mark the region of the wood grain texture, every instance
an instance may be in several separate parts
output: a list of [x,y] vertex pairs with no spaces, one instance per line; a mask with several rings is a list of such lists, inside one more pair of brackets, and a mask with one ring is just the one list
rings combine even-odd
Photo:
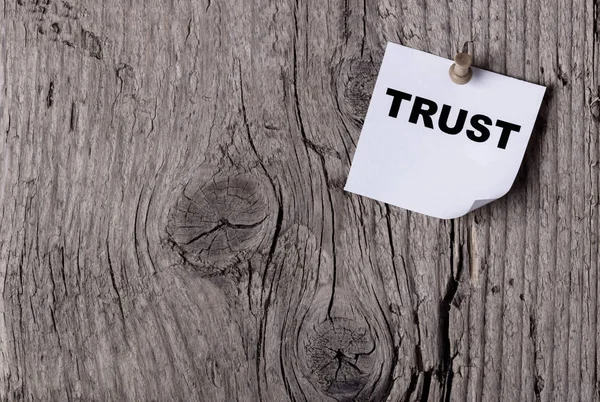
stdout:
[[[459,401],[600,401],[599,221],[599,129],[587,105],[600,93],[600,3],[596,0],[493,0],[315,1],[151,0],[140,2],[73,0],[5,0],[1,5],[0,122],[0,396],[2,400],[145,401]],[[509,195],[460,219],[446,221],[428,218],[342,191],[387,40],[449,58],[472,38],[474,65],[549,87],[521,172]]]

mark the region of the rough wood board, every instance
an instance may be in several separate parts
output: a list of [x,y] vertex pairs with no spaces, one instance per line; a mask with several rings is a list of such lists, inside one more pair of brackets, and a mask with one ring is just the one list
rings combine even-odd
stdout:
[[[242,401],[425,400],[523,401],[600,400],[598,204],[598,128],[586,106],[600,90],[600,5],[597,0],[343,1],[117,1],[5,0],[1,6],[0,185],[0,312],[0,395],[3,400]],[[386,41],[392,41],[450,58],[465,40],[474,38],[474,65],[548,86],[548,92],[522,171],[508,196],[456,221],[429,219],[342,191]]]

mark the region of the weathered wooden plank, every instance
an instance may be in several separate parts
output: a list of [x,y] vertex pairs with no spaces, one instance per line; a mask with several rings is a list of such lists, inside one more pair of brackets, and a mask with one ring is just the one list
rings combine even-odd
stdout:
[[[225,0],[130,3],[20,0],[2,3],[0,154],[0,284],[0,394],[3,400],[445,400],[600,400],[599,376],[598,129],[586,106],[600,90],[600,6],[593,0],[544,2],[515,0],[437,1],[259,1],[243,3]],[[509,195],[458,220],[441,222],[342,191],[386,42],[390,40],[448,58],[471,38],[475,65],[549,87],[524,165]]]

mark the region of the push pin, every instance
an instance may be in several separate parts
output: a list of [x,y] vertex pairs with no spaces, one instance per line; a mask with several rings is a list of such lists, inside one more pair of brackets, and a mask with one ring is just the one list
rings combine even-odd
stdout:
[[462,85],[466,84],[471,80],[473,72],[471,68],[472,62],[472,57],[464,51],[463,52],[457,53],[454,58],[454,64],[450,67],[449,72],[450,77],[453,82],[457,84]]

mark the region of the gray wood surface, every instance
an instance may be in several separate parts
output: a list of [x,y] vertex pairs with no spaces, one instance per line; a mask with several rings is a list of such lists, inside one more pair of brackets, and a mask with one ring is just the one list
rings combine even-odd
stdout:
[[[3,0],[1,7],[0,182],[0,398],[9,401],[345,401],[585,401],[600,400],[599,308],[599,128],[587,106],[600,90],[600,4],[597,0],[307,1],[175,0],[171,1]],[[342,191],[386,42],[392,41],[449,58],[471,38],[475,65],[549,87],[525,161],[511,193],[462,219],[447,221],[428,218]]]

